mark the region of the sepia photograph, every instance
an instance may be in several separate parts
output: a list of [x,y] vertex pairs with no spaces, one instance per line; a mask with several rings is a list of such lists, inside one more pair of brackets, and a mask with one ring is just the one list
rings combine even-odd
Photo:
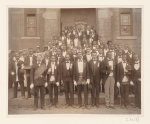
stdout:
[[141,69],[142,33],[142,7],[118,7],[74,8],[47,8],[49,7],[41,8],[26,8],[8,7],[8,80],[7,84],[8,98],[8,115],[53,114],[93,114],[102,115],[106,114],[113,115],[141,115],[142,107],[142,102],[141,98],[142,94]]

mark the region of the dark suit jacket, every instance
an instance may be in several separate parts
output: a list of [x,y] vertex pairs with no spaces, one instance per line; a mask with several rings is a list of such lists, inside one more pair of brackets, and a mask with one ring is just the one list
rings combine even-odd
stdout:
[[69,76],[73,81],[73,62],[70,62],[71,66],[71,68],[69,68],[69,73],[67,73],[68,71],[66,66],[66,62],[64,61],[61,66],[61,80],[65,81],[63,80],[67,79],[65,78]]
[[[124,73],[123,65],[122,62],[118,64],[117,71],[117,82],[118,80],[121,84],[123,79],[123,78],[125,74]],[[128,82],[129,84],[131,72],[129,70],[126,74],[126,75],[129,80]]]
[[[21,69],[22,64],[24,64],[24,62],[20,60],[19,60],[17,65],[18,67],[18,77],[19,81],[23,81],[24,79],[24,71],[25,70]],[[15,61],[12,61],[11,65],[10,66],[10,71],[15,73],[13,76],[12,74],[12,78],[13,82],[16,81],[16,67]]]
[[[111,71],[108,63],[109,62],[107,58],[106,57],[103,61],[102,73],[103,75],[104,80],[106,80],[108,77]],[[117,61],[113,60],[113,76],[115,79],[116,75],[116,62]]]
[[[55,82],[60,81],[60,77],[59,68],[58,64],[55,62],[55,64],[56,68],[54,70]],[[47,73],[49,74],[49,76],[47,80],[49,83],[50,78],[52,75],[52,71]],[[51,61],[48,68],[48,69],[51,68]]]
[[140,68],[137,70],[134,69],[134,63],[133,65],[132,78],[133,81],[136,82],[137,82],[138,79],[141,78],[141,62],[140,64]]
[[[83,79],[86,80],[90,78],[89,72],[89,68],[87,63],[85,62],[87,61],[83,61]],[[79,75],[78,64],[78,60],[74,63],[73,74],[73,80],[77,81],[78,83],[79,79]]]
[[[92,84],[94,79],[96,80],[96,82],[99,82],[102,77],[102,65],[101,65],[101,62],[97,61],[95,65],[94,64],[93,60],[92,60],[89,62],[89,73],[90,73],[90,79]],[[95,70],[94,70],[94,66],[95,66]],[[95,78],[93,79],[93,78]]]

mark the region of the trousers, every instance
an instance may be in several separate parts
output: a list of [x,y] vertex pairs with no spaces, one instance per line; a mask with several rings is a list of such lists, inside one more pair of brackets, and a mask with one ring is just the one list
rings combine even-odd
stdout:
[[[40,106],[42,108],[44,107],[44,104],[45,104],[45,99],[44,99],[44,90],[45,90],[44,86],[36,86],[34,87],[34,106],[35,108],[38,108],[38,99],[39,99],[39,96],[40,96]],[[40,95],[39,95],[40,94]]]
[[78,105],[81,106],[82,104],[82,90],[84,93],[84,105],[88,105],[88,86],[86,83],[85,85],[79,84],[81,85],[77,85],[78,97]]
[[105,86],[105,100],[106,106],[114,106],[114,90],[115,80],[113,76],[109,76],[106,80],[105,84],[104,88]]
[[66,78],[64,82],[65,94],[66,104],[70,105],[74,104],[74,100],[73,89],[73,82],[70,78]]
[[56,84],[52,83],[51,82],[48,86],[49,91],[49,95],[50,103],[54,105],[56,105],[58,102],[58,86]]
[[14,98],[17,98],[17,94],[18,86],[18,82],[20,84],[21,96],[25,96],[25,92],[23,79],[22,81],[18,81],[14,82]]

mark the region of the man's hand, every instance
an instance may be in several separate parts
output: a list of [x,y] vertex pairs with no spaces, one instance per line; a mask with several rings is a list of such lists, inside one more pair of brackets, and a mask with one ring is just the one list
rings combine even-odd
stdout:
[[62,85],[63,84],[63,80],[61,80]]
[[86,84],[90,84],[90,79],[87,79]]
[[102,80],[100,80],[100,85],[102,85]]
[[11,75],[15,75],[15,73],[13,72],[11,72]]
[[46,81],[44,86],[47,87],[48,85],[48,83]]
[[34,88],[34,84],[32,83],[31,82],[30,88],[33,89]]
[[138,81],[141,81],[141,78],[138,78]]
[[51,68],[49,68],[48,70],[49,74],[51,72]]
[[56,82],[56,85],[59,86],[59,82]]
[[119,88],[120,87],[120,83],[118,81],[117,83],[117,87]]
[[132,85],[134,85],[133,81],[130,81],[130,85],[134,86]]
[[76,87],[77,83],[74,79],[74,84]]

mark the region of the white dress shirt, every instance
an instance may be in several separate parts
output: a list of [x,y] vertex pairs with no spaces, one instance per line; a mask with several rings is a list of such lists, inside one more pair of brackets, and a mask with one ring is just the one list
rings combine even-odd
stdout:
[[46,66],[48,66],[49,60],[50,59],[45,59]]
[[16,74],[16,81],[19,81],[18,76],[18,64],[17,66],[18,62],[16,60],[15,62]]
[[30,66],[34,65],[33,64],[33,58],[34,57],[30,56]]
[[[127,64],[126,62],[122,62],[123,66],[124,72],[127,72],[126,68]],[[122,82],[127,82],[128,80],[127,76],[125,75],[123,78]]]
[[[109,66],[110,66],[112,71],[113,71],[113,61],[111,60],[109,61],[108,62]],[[113,76],[113,73],[114,72],[110,72],[109,76]]]
[[70,62],[67,62],[66,65],[67,70],[69,70],[70,66]]
[[134,69],[137,70],[140,68],[140,63],[138,62],[134,64]]
[[77,47],[78,45],[78,38],[75,38],[74,41],[74,46]]
[[83,73],[83,61],[78,61],[78,67],[79,73]]

